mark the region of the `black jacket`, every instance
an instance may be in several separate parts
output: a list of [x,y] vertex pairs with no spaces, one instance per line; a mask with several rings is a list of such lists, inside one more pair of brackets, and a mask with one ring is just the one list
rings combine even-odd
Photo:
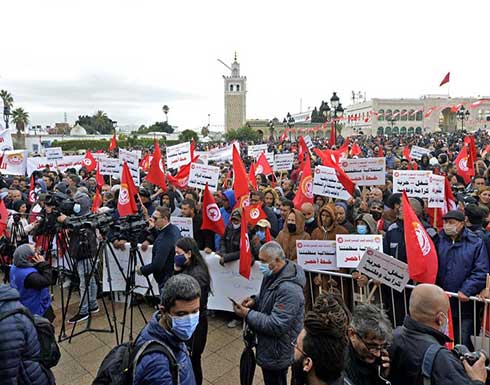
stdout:
[[377,367],[373,364],[368,364],[359,359],[354,349],[349,342],[348,353],[348,358],[344,376],[346,378],[356,385],[383,385],[386,383],[380,379],[377,374]]
[[[443,345],[450,341],[448,337],[440,332],[418,322],[407,316],[404,322],[403,326],[397,328],[393,334],[393,344],[390,349],[391,367],[391,379],[392,385],[423,385],[423,376],[421,371],[423,358],[426,351],[430,345],[435,344]],[[434,358],[431,380],[432,385],[450,385],[454,384],[463,385],[469,384],[476,385],[484,384],[478,381],[472,381],[467,375],[462,364],[454,354],[446,348],[442,348]]]

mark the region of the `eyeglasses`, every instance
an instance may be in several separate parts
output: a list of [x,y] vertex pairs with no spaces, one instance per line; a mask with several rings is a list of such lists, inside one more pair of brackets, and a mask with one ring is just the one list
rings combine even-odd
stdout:
[[298,347],[296,342],[292,341],[294,342],[291,342],[291,345],[300,352],[303,356],[307,357],[308,356],[303,350]]
[[358,332],[355,332],[356,335],[361,341],[364,345],[368,351],[373,352],[385,350],[387,348],[387,344],[386,343],[381,345],[371,343],[367,343],[360,335]]

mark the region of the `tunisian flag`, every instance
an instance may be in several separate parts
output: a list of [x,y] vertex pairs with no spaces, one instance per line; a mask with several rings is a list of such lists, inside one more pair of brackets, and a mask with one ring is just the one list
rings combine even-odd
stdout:
[[250,279],[251,267],[252,261],[252,257],[250,241],[248,231],[248,227],[246,217],[247,216],[242,214],[241,220],[240,243],[240,252],[239,269],[239,273],[245,278]]
[[262,207],[261,203],[257,204],[245,206],[243,208],[247,222],[253,226],[256,226],[257,222],[262,219],[267,219],[267,217],[265,213],[262,208]]
[[321,151],[315,148],[314,150],[316,154],[320,157],[323,165],[334,169],[339,182],[340,182],[347,192],[352,196],[354,196],[355,188],[355,184],[350,178],[338,164],[338,163],[333,160],[331,155],[325,153],[330,150]]
[[96,213],[98,209],[99,209],[102,203],[102,200],[99,188],[96,188],[96,191],[91,209],[92,213]]
[[295,208],[300,209],[302,204],[308,202],[313,203],[313,193],[312,191],[313,187],[313,183],[309,152],[306,152],[306,159],[302,167],[302,173],[301,180],[299,185],[295,196],[293,202]]
[[87,150],[84,158],[82,164],[83,162],[83,165],[87,171],[88,172],[90,172],[96,169],[96,161],[92,154],[90,150]]
[[160,187],[164,191],[168,190],[167,189],[165,175],[165,170],[162,158],[161,153],[160,147],[157,140],[155,140],[153,156],[150,163],[150,168],[148,174],[145,179],[149,182]]
[[448,72],[444,77],[441,82],[439,86],[441,86],[447,83],[449,83],[450,79],[450,72]]
[[222,236],[223,236],[225,231],[225,227],[223,219],[219,208],[215,201],[215,200],[208,187],[207,183],[204,190],[203,198],[202,211],[202,221],[201,230],[210,230]]
[[474,166],[472,156],[471,158],[471,153],[468,153],[467,147],[468,146],[464,145],[454,162],[457,169],[457,174],[461,176],[464,180],[466,184],[470,183],[472,178],[475,174]]
[[100,166],[98,162],[97,163],[96,180],[96,184],[98,188],[102,188],[103,185],[104,187],[105,181],[103,176],[100,172]]
[[114,132],[113,136],[109,144],[108,150],[111,151],[115,150],[117,148],[117,144],[116,133]]
[[406,145],[403,149],[403,158],[409,160],[410,162],[411,158],[410,153],[411,152],[409,147],[407,146]]
[[134,195],[137,194],[137,190],[133,180],[128,166],[126,162],[124,162],[122,170],[121,185],[119,192],[119,195],[117,209],[120,216],[122,217],[124,216],[137,214],[137,207]]
[[298,157],[300,164],[303,164],[304,160],[304,155],[309,153],[309,151],[303,136],[300,136],[299,140],[298,141],[299,146],[298,149]]
[[257,164],[255,168],[255,175],[259,174],[263,174],[266,176],[273,174],[273,171],[266,157],[264,152],[262,152],[259,156],[257,160]]
[[402,205],[404,217],[403,223],[404,227],[404,236],[406,247],[407,260],[409,273],[410,278],[418,282],[434,284],[436,279],[438,268],[438,259],[436,250],[434,244],[412,209],[409,202],[406,192],[402,192]]
[[362,152],[361,148],[360,147],[357,142],[355,142],[352,147],[350,153],[351,156],[355,156],[361,154]]
[[252,161],[252,163],[250,166],[248,178],[249,178],[249,182],[252,186],[254,190],[255,191],[259,190],[258,189],[256,177],[256,170],[255,165]]
[[477,157],[477,152],[475,143],[475,139],[473,135],[467,135],[469,136],[465,136],[464,141],[465,144],[468,144],[469,148],[469,151],[471,155],[473,162],[476,161]]
[[234,174],[233,189],[234,190],[236,199],[237,199],[244,195],[248,195],[249,193],[248,181],[248,177],[243,163],[237,149],[235,145],[233,144],[232,162]]
[[28,204],[33,205],[36,201],[35,185],[34,174],[31,174],[29,186]]

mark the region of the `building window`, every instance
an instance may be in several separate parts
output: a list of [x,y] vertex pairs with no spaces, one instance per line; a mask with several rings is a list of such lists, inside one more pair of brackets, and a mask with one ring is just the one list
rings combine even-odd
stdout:
[[416,114],[416,121],[422,121],[423,117],[423,113],[422,111],[418,111]]
[[378,127],[377,131],[377,135],[383,135],[384,129],[383,127]]
[[409,135],[414,134],[414,128],[413,127],[409,127],[408,130],[408,132],[407,132]]
[[416,127],[415,132],[417,134],[422,134],[422,128],[420,127]]
[[392,115],[392,111],[391,109],[387,109],[385,115],[385,117],[387,121],[391,120]]
[[405,127],[401,127],[400,132],[401,135],[406,135],[407,131],[407,128]]
[[236,86],[236,91],[239,92],[240,90],[240,86],[238,83]]
[[384,113],[385,113],[383,109],[379,109],[381,110],[378,110],[378,121],[384,121]]
[[395,119],[393,120],[397,121],[400,120],[400,111],[397,109],[393,111],[393,115],[395,115]]
[[393,127],[393,129],[392,134],[395,135],[395,134],[398,135],[399,133],[399,128],[400,127],[397,126]]
[[233,92],[234,91],[234,87],[233,84],[230,84],[230,91]]
[[407,110],[405,109],[403,109],[401,113],[401,120],[403,121],[407,121]]
[[410,121],[414,121],[415,119],[415,110],[411,109],[409,110],[408,119]]
[[386,135],[390,135],[391,133],[391,127],[386,127],[385,129],[385,133]]

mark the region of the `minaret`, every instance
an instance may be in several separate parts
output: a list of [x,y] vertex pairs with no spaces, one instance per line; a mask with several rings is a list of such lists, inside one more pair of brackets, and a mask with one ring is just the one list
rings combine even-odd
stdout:
[[231,65],[231,76],[223,76],[224,80],[225,120],[225,132],[226,132],[232,129],[237,129],[245,125],[246,121],[246,76],[240,76],[240,65],[237,61],[236,51],[235,53],[234,61]]

